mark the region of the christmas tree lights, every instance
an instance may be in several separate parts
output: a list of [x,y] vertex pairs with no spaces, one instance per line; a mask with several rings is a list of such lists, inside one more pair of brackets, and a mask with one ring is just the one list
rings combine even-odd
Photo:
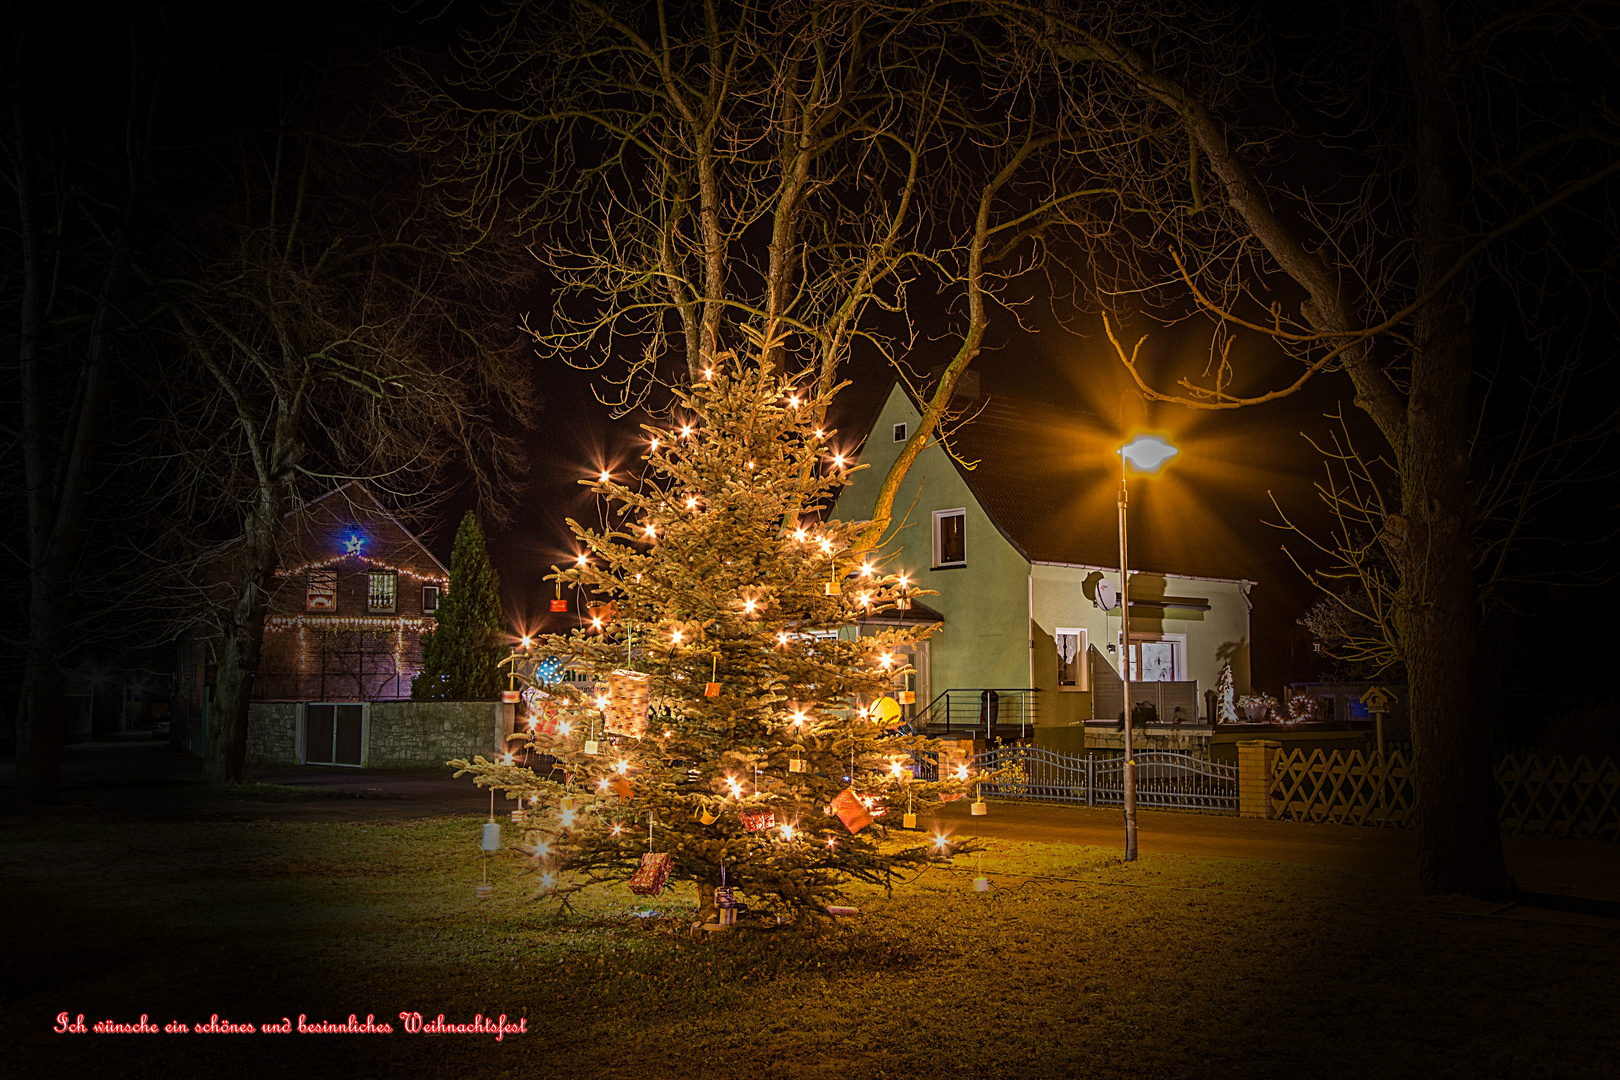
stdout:
[[[640,479],[600,472],[581,480],[606,502],[605,528],[569,523],[579,543],[574,565],[554,572],[554,579],[595,597],[612,614],[564,636],[535,638],[536,653],[560,656],[592,688],[525,675],[534,723],[518,724],[513,761],[455,760],[458,771],[526,806],[523,846],[543,891],[563,897],[594,884],[635,881],[637,892],[662,887],[666,876],[697,883],[702,920],[718,917],[714,892],[723,884],[749,899],[751,911],[799,923],[824,913],[851,880],[888,886],[897,872],[937,858],[943,846],[931,841],[897,849],[887,841],[891,822],[968,790],[967,775],[920,779],[939,747],[928,739],[885,729],[872,706],[910,672],[900,650],[930,635],[934,627],[898,626],[860,637],[855,621],[920,593],[873,554],[851,555],[860,527],[823,516],[857,465],[828,445],[832,435],[816,426],[828,402],[729,356],[716,358],[707,378],[680,392],[676,430],[648,426],[647,469]],[[646,820],[646,833],[621,825]],[[514,660],[520,673],[539,670]]]

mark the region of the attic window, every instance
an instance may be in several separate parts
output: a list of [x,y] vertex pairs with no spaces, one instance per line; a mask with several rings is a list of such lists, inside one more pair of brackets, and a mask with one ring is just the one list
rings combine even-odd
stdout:
[[893,441],[896,443],[902,443],[906,441],[908,432],[908,424],[903,422],[894,425],[893,430]]
[[934,511],[933,516],[933,568],[960,567],[966,565],[965,541],[965,507],[948,510]]

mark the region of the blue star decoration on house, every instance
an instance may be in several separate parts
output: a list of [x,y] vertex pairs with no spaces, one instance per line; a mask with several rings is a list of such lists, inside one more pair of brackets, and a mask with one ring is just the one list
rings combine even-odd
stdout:
[[357,533],[351,533],[344,541],[345,552],[349,555],[358,555],[362,554],[362,548],[366,541],[365,538]]

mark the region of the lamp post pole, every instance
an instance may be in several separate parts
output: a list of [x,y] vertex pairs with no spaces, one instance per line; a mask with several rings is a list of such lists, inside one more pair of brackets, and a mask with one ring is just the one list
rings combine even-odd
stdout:
[[1121,455],[1121,480],[1118,499],[1118,526],[1120,550],[1121,664],[1124,747],[1123,795],[1125,826],[1125,861],[1135,861],[1137,857],[1136,775],[1132,744],[1131,664],[1129,618],[1127,515],[1128,499],[1127,476],[1128,460],[1122,448]]

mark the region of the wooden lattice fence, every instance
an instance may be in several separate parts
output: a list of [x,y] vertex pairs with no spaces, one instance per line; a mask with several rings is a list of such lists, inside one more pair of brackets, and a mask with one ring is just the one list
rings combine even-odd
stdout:
[[[1271,801],[1274,816],[1301,821],[1395,827],[1411,825],[1414,807],[1414,777],[1409,754],[1366,755],[1359,751],[1295,750],[1276,754]],[[1529,755],[1509,755],[1499,760],[1495,771],[1500,797],[1499,815],[1505,832],[1587,839],[1620,840],[1620,765],[1608,757],[1595,764],[1583,756],[1570,765],[1556,757],[1548,761]]]

